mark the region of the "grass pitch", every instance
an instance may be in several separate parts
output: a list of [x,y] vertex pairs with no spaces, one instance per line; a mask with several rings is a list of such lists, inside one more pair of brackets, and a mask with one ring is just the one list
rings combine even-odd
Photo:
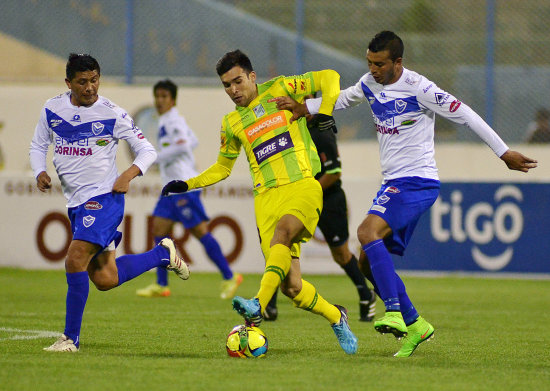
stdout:
[[[376,390],[384,388],[406,390],[541,390],[550,388],[550,337],[548,332],[550,293],[550,281],[452,277],[438,278],[404,278],[409,294],[422,315],[435,326],[435,338],[419,347],[412,357],[398,360],[391,355],[399,349],[399,343],[392,336],[376,334],[371,323],[358,322],[357,294],[345,276],[306,276],[329,301],[347,306],[350,317],[350,324],[359,339],[359,351],[354,357],[344,354],[327,322],[322,318],[294,308],[287,298],[279,296],[279,319],[275,322],[264,322],[261,327],[268,336],[269,352],[263,359],[237,359],[228,357],[225,351],[225,337],[234,325],[242,323],[241,319],[231,308],[230,302],[218,298],[219,274],[193,273],[188,281],[181,281],[171,274],[172,297],[168,298],[147,299],[136,297],[135,290],[154,281],[154,275],[149,273],[109,292],[99,292],[92,285],[84,316],[81,338],[81,352],[74,354],[49,353],[41,350],[56,339],[51,333],[63,332],[66,285],[64,271],[29,271],[0,267],[0,390],[252,390]],[[252,297],[259,285],[260,275],[246,275],[238,294]],[[383,305],[379,300],[377,311],[383,313]]]

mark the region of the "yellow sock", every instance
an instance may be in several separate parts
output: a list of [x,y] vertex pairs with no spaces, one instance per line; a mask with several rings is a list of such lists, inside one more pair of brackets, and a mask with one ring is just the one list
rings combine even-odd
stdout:
[[322,316],[326,318],[332,325],[340,321],[341,313],[335,306],[331,304],[318,294],[315,287],[308,282],[302,279],[302,289],[293,300],[295,306]]
[[259,300],[262,310],[266,307],[271,298],[287,275],[291,265],[291,253],[289,248],[282,244],[277,244],[270,248],[270,253],[268,258],[266,261],[266,265],[263,276],[260,283],[260,288],[256,296]]

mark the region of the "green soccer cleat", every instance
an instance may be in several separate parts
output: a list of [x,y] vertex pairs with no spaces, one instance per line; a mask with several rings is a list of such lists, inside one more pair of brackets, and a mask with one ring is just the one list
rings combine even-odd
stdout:
[[408,332],[407,336],[403,340],[403,344],[401,348],[398,352],[394,354],[394,357],[407,357],[411,356],[420,343],[430,340],[434,334],[434,327],[420,316],[413,324],[408,326]]
[[397,311],[387,311],[384,317],[379,319],[374,322],[374,327],[376,331],[383,334],[387,333],[391,333],[398,339],[399,339],[407,335],[407,326],[406,326],[401,313]]
[[169,297],[171,293],[169,287],[167,286],[162,286],[156,283],[154,283],[144,288],[140,289],[139,288],[136,292],[137,295],[141,297]]

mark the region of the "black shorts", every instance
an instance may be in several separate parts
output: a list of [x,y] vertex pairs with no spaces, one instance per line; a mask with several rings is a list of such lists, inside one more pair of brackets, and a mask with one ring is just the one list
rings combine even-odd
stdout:
[[327,244],[331,247],[336,247],[345,243],[349,237],[347,209],[347,205],[345,193],[342,188],[339,187],[323,194],[323,209],[319,219],[318,226],[326,240]]

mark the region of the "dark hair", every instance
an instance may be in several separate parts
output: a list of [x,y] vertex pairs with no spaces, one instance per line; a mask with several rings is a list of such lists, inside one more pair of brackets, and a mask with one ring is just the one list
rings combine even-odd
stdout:
[[400,37],[391,31],[383,31],[375,35],[368,45],[368,50],[372,52],[378,52],[386,50],[389,50],[392,61],[403,56],[404,49],[404,45]]
[[88,54],[81,54],[71,53],[68,58],[66,66],[66,77],[69,81],[73,79],[78,71],[80,72],[97,70],[98,75],[100,75],[100,68],[99,64],[96,59]]
[[222,75],[234,67],[239,66],[248,74],[253,71],[253,67],[249,58],[246,54],[241,51],[237,49],[237,50],[227,53],[219,59],[216,65],[216,70],[218,75],[221,76]]
[[158,89],[168,90],[173,100],[176,101],[178,86],[171,81],[172,80],[166,79],[164,80],[159,81],[154,85],[153,90],[154,93]]

